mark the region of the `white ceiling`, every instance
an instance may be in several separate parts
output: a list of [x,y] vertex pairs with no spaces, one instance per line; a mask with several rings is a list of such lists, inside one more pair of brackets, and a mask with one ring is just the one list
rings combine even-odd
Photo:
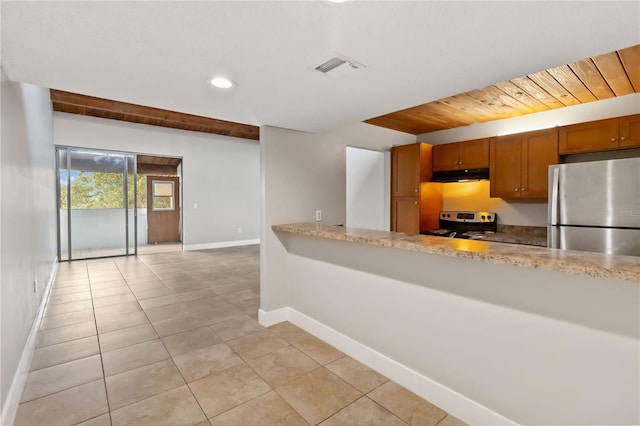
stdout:
[[[354,1],[338,4],[322,1],[280,1],[137,1],[1,2],[1,64],[9,79],[56,89],[254,125],[269,125],[313,132],[324,131],[466,91],[640,43],[640,1],[586,1],[520,2]],[[338,52],[366,65],[365,69],[337,81],[312,69]],[[238,87],[228,93],[208,86],[207,80],[214,75],[227,75],[238,83]]]

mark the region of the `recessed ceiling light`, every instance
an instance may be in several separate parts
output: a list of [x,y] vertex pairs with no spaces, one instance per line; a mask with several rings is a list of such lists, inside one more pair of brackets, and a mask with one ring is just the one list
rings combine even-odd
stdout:
[[349,0],[329,0],[330,2],[335,3],[343,3]]
[[210,82],[214,87],[227,89],[236,86],[236,83],[229,79],[220,77],[216,77],[211,79]]

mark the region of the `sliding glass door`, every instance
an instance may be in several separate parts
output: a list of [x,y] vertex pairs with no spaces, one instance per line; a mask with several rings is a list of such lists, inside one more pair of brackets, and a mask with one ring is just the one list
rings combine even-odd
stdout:
[[137,250],[136,237],[136,168],[135,154],[59,147],[57,153],[59,232],[59,259],[70,260],[136,254]]

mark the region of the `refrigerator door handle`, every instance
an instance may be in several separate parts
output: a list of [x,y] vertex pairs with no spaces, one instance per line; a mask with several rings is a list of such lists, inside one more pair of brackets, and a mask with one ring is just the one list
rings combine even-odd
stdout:
[[558,207],[559,185],[559,168],[554,166],[552,174],[552,181],[550,197],[551,197],[550,212],[550,225],[558,225]]

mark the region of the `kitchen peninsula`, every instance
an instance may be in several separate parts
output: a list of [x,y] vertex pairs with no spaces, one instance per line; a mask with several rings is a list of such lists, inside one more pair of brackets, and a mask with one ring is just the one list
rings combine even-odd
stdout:
[[548,249],[539,247],[362,230],[308,223],[272,226],[287,255],[286,271],[288,306],[275,312],[260,311],[263,324],[283,316],[467,422],[474,424],[640,424],[640,258]]

